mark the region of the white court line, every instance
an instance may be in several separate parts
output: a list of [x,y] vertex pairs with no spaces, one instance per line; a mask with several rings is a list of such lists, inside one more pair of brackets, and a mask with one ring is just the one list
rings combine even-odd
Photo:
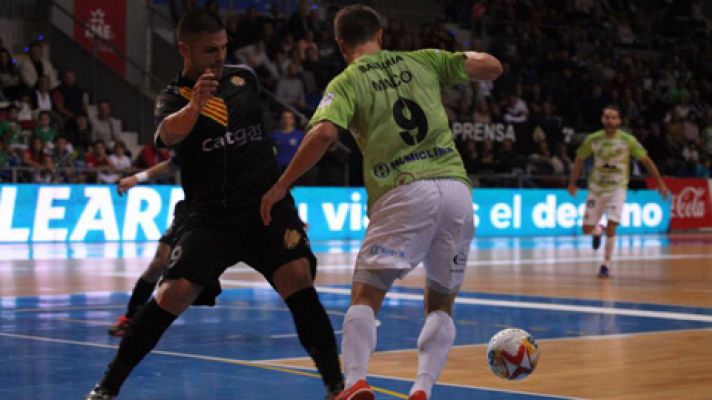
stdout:
[[[531,309],[566,312],[577,312],[581,313],[615,315],[637,317],[656,318],[674,320],[712,323],[712,315],[632,309],[609,307],[603,307],[533,302],[468,298],[459,297],[454,301],[459,304]],[[425,297],[421,294],[415,294],[391,292],[385,296],[390,299],[422,301]],[[317,292],[341,295],[350,295],[350,289],[344,288],[336,288],[324,286],[316,286]],[[260,287],[258,282],[231,280],[221,280],[221,283],[232,286]]]
[[[480,299],[459,297],[454,301],[459,304],[492,306],[513,308],[534,309],[551,311],[574,312],[596,314],[616,315],[638,317],[655,318],[686,321],[705,322],[712,323],[712,315],[672,312],[629,309],[622,308],[573,305],[518,301],[500,300]],[[392,299],[422,301],[424,296],[420,294],[398,293],[393,292],[386,295],[386,297]],[[336,288],[320,286],[316,288],[319,292],[343,295],[350,295],[350,289]]]
[[[569,264],[577,262],[596,262],[601,261],[601,256],[577,256],[575,257],[553,257],[533,258],[511,259],[481,260],[468,261],[467,266],[487,266],[508,265],[557,264]],[[657,260],[676,260],[699,259],[710,259],[712,254],[651,254],[649,255],[615,255],[615,261],[634,261]]]
[[[468,261],[467,266],[480,266],[484,267],[489,266],[512,265],[512,266],[523,265],[545,265],[566,264],[590,262],[597,262],[601,261],[601,256],[577,256],[575,257],[547,257],[525,258],[481,260],[474,260]],[[616,261],[636,261],[659,260],[683,260],[706,259],[712,258],[712,254],[651,254],[649,255],[616,255]],[[353,263],[347,264],[335,264],[318,262],[318,271],[328,272],[348,271],[353,270]],[[255,272],[254,269],[243,264],[237,264],[231,267],[225,272]],[[136,277],[136,274],[129,274],[121,272],[106,272],[101,274],[107,276],[130,277]],[[256,285],[253,287],[262,287]],[[269,286],[265,282],[264,285]]]
[[[189,353],[183,353],[157,350],[153,350],[150,354],[156,354],[205,361],[210,361],[227,363],[235,365],[259,367],[260,366],[281,368],[305,371],[315,371],[315,369],[285,365],[258,360],[254,361],[202,355]],[[30,340],[52,343],[76,345],[80,346],[109,349],[117,349],[119,345],[110,345],[99,343],[70,340],[20,334],[4,333],[0,333],[0,337]],[[572,397],[565,397],[553,395],[534,393],[493,388],[446,383],[438,383],[438,385],[457,387],[467,389],[479,389],[489,391],[518,394],[522,394],[543,397],[552,397],[558,399],[577,399]],[[412,380],[397,377],[369,374],[369,376],[399,381],[412,382]]]

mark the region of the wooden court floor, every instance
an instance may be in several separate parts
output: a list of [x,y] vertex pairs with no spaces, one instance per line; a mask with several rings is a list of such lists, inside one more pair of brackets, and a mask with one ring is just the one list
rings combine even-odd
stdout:
[[[620,236],[611,278],[603,281],[595,277],[601,254],[592,252],[587,238],[477,239],[472,245],[465,282],[454,313],[459,335],[440,380],[446,386],[486,390],[478,395],[464,393],[448,399],[495,398],[499,393],[521,395],[525,398],[551,397],[605,399],[712,399],[712,234],[680,234],[667,236]],[[0,343],[11,349],[30,326],[16,324],[13,305],[26,298],[49,299],[68,294],[128,292],[156,250],[154,243],[85,244],[0,245],[0,299],[4,303]],[[399,344],[397,335],[387,335],[386,327],[407,324],[398,320],[398,310],[407,307],[418,312],[412,296],[422,296],[423,273],[419,268],[398,284],[380,318],[387,322],[379,330],[379,343],[368,373],[374,377],[412,380],[418,363],[412,339]],[[539,339],[542,354],[539,367],[531,377],[519,382],[502,381],[488,371],[485,361],[486,340],[493,333],[508,326],[524,327]],[[315,243],[320,265],[317,283],[320,294],[337,300],[324,302],[332,317],[345,312],[352,267],[358,243]],[[225,289],[254,288],[265,290],[261,277],[243,265],[227,270],[222,283]],[[311,361],[297,354],[286,357],[254,357],[271,365],[310,369]],[[108,304],[113,309],[85,329],[103,330],[122,310],[122,301]],[[9,367],[0,365],[0,375],[31,373]],[[402,392],[385,391],[376,398],[406,398]],[[32,376],[46,376],[49,386],[53,371],[31,371]],[[21,359],[20,355],[9,351],[4,360]],[[338,331],[342,319],[332,319]]]

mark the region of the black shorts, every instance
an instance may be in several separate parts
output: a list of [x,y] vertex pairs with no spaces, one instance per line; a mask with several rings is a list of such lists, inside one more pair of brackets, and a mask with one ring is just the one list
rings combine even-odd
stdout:
[[316,272],[316,259],[312,251],[301,220],[293,207],[273,208],[271,224],[265,227],[257,214],[252,217],[246,217],[239,224],[221,225],[189,221],[183,229],[171,252],[167,270],[164,275],[165,280],[184,278],[205,288],[194,305],[215,305],[215,299],[221,292],[219,277],[229,267],[239,262],[244,262],[262,274],[274,288],[273,275],[280,266],[297,259],[306,257],[309,262],[313,278]]
[[182,205],[182,201],[175,205],[174,218],[170,226],[164,233],[158,241],[171,247],[176,243],[180,236],[180,231],[185,221],[185,215],[186,213]]

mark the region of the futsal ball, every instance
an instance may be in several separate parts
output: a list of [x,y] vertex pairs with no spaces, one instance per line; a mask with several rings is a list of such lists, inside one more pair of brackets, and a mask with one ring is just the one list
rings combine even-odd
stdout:
[[494,335],[490,340],[488,345],[487,354],[488,363],[490,368],[494,374],[504,379],[513,380],[519,380],[525,378],[535,370],[539,357],[539,350],[535,338],[522,329],[510,328],[501,331]]

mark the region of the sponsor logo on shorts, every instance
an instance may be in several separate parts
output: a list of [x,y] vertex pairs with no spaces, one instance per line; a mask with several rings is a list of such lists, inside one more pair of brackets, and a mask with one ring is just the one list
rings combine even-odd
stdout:
[[384,255],[402,258],[405,258],[405,253],[401,250],[390,248],[379,245],[373,245],[368,251],[373,255],[380,255],[378,254]]
[[172,268],[178,262],[182,255],[183,250],[181,245],[176,245],[172,250],[169,259],[168,268]]
[[286,229],[284,235],[283,239],[283,243],[284,247],[288,250],[292,250],[297,247],[301,240],[302,236],[297,230],[293,229]]
[[453,258],[454,265],[458,265],[462,266],[466,265],[467,261],[467,257],[464,254],[460,253]]

